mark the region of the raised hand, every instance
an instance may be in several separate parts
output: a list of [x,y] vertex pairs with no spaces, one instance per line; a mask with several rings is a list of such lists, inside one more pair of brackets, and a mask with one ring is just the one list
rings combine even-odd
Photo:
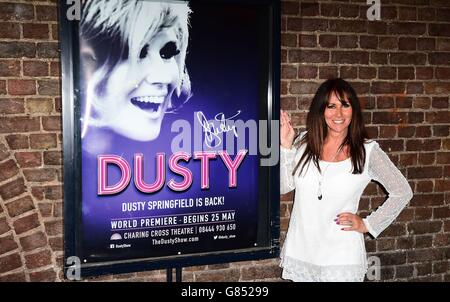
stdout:
[[289,149],[291,148],[295,135],[295,131],[292,126],[291,121],[289,116],[285,111],[281,110],[280,113],[280,142],[282,147]]

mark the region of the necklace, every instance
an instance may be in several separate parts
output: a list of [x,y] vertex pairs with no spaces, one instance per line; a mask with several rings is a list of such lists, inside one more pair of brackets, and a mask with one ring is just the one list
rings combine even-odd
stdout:
[[336,159],[342,148],[343,147],[339,147],[336,152],[333,158],[332,159],[325,168],[324,170],[323,168],[323,172],[319,171],[320,176],[319,179],[319,183],[317,195],[319,200],[322,200],[323,195],[322,194],[322,185],[325,174],[328,168],[331,164]]

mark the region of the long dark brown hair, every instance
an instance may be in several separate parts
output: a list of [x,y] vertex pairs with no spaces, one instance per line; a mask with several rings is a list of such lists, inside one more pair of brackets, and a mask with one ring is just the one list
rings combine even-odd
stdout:
[[334,93],[338,98],[343,105],[348,100],[352,108],[352,117],[347,135],[339,148],[348,146],[353,168],[352,174],[360,174],[363,172],[366,155],[364,143],[368,138],[363,119],[362,112],[358,98],[354,90],[349,83],[342,79],[338,78],[334,78],[326,81],[320,85],[311,103],[307,117],[306,126],[307,133],[296,143],[296,148],[305,144],[306,147],[304,152],[294,169],[293,176],[301,165],[300,175],[304,168],[311,160],[320,171],[319,161],[325,138],[327,137],[328,129],[324,116],[325,110],[330,98]]

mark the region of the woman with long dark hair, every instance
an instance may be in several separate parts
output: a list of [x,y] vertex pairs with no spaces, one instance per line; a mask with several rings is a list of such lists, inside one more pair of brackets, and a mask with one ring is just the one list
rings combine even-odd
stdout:
[[[318,89],[310,106],[305,130],[294,140],[295,133],[288,114],[282,111],[280,122],[281,161],[280,192],[284,194],[295,189],[295,200],[288,231],[281,255],[281,265],[283,269],[283,278],[295,281],[363,281],[368,268],[363,234],[368,232],[375,238],[393,222],[412,197],[411,188],[402,174],[381,149],[377,142],[368,139],[358,98],[353,88],[345,80],[337,78],[325,81]],[[363,219],[356,214],[361,196],[366,186],[372,179],[378,182],[389,192],[389,198],[375,211]]]

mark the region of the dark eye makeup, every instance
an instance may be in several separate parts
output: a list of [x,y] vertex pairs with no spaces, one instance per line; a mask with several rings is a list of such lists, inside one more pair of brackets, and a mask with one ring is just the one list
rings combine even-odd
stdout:
[[[180,52],[175,42],[172,41],[167,43],[160,49],[160,54],[161,58],[165,59],[169,59],[179,54]],[[145,58],[148,54],[149,48],[149,44],[145,44],[143,48],[142,48],[140,52],[139,57],[141,59]]]
[[169,59],[179,54],[180,52],[180,51],[177,47],[176,43],[172,41],[167,43],[161,48],[160,53],[161,58],[165,59]]

